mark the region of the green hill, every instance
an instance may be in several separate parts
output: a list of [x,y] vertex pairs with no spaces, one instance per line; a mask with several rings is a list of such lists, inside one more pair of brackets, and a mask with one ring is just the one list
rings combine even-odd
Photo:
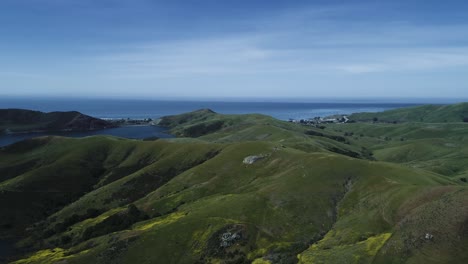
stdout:
[[411,167],[420,168],[438,173],[444,175],[459,178],[465,178],[468,174],[468,165],[465,161],[468,153],[468,123],[405,123],[397,124],[375,123],[352,123],[344,125],[329,125],[326,130],[349,135],[353,135],[348,139],[354,144],[361,144],[373,152],[373,157],[379,160],[396,163]]
[[468,103],[459,103],[461,104],[445,105],[427,105],[405,108],[390,110],[378,113],[360,113],[352,114],[349,118],[356,121],[363,121],[367,122],[372,121],[385,122],[389,123],[396,122],[418,122],[435,123],[458,122],[468,122]]
[[[21,237],[17,245],[27,252],[15,258],[18,263],[466,263],[468,240],[468,184],[463,181],[465,148],[448,148],[456,141],[464,145],[467,124],[383,124],[361,123],[328,125],[323,129],[280,121],[264,115],[221,115],[209,110],[201,110],[181,115],[162,118],[159,122],[183,138],[143,141],[101,136],[76,139],[57,137],[43,137],[20,142],[0,149],[0,233],[2,237]],[[451,166],[458,168],[456,172],[443,170]],[[429,161],[433,166],[422,166]]]
[[69,112],[55,112],[45,113],[38,111],[19,109],[0,109],[0,133],[5,132],[12,133],[19,132],[42,131],[80,130],[92,130],[113,127],[114,125],[106,121],[88,116],[75,111]]

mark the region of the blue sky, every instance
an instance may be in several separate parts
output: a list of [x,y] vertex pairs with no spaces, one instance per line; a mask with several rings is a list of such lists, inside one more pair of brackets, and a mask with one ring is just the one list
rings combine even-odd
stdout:
[[329,97],[350,98],[468,98],[468,2],[464,1],[301,1],[246,0],[228,1],[203,0],[167,1],[132,0],[0,0],[0,96],[53,96],[163,98],[312,98]]

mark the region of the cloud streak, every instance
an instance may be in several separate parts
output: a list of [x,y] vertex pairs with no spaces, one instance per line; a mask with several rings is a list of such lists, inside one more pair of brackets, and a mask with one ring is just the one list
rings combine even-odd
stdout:
[[[152,17],[132,18],[128,24],[120,22],[124,27],[109,28],[107,32],[100,32],[109,25],[100,15],[89,21],[98,21],[100,33],[114,37],[116,41],[97,42],[73,46],[74,54],[68,49],[62,49],[58,52],[37,57],[45,60],[31,65],[27,60],[16,64],[14,56],[9,56],[16,67],[0,62],[0,70],[11,74],[0,73],[12,80],[16,78],[36,78],[33,74],[20,72],[34,70],[34,74],[48,76],[58,75],[59,81],[45,83],[66,86],[67,79],[75,87],[109,87],[124,94],[131,88],[138,92],[162,94],[161,88],[169,87],[180,94],[196,94],[193,87],[204,87],[205,94],[220,92],[219,87],[229,87],[246,93],[256,89],[271,92],[279,96],[287,89],[300,93],[312,94],[324,87],[323,91],[347,93],[348,85],[359,86],[359,94],[365,94],[376,91],[374,87],[383,83],[407,82],[396,84],[402,87],[420,87],[450,84],[454,89],[467,82],[468,78],[456,73],[468,68],[468,20],[464,19],[442,23],[438,23],[401,15],[390,4],[370,3],[357,5],[346,4],[292,8],[283,8],[245,15],[228,15],[210,14],[200,22],[191,17],[184,20],[183,14],[178,14],[178,21],[172,21],[167,14],[163,20],[152,21]],[[76,15],[89,14],[108,14],[109,18],[116,19],[110,13],[119,17],[128,12],[145,16],[150,12],[146,9],[157,10],[163,14],[166,10],[177,10],[177,6],[161,10],[148,1],[141,1],[136,5],[131,5],[131,12],[124,8],[129,4],[119,5],[117,0],[103,9],[93,9],[93,0],[80,5]],[[433,72],[440,74],[441,78],[430,83],[420,76],[434,76]],[[75,6],[70,1],[62,5]],[[93,31],[87,28],[83,34],[87,34]],[[43,0],[52,4],[57,0]],[[457,82],[450,80],[456,74]],[[55,50],[46,45],[47,50]]]
[[[425,28],[418,32],[415,27],[404,26],[399,28],[388,28],[380,39],[374,34],[361,35],[331,32],[324,36],[302,36],[292,28],[290,32],[275,34],[270,32],[242,35],[231,35],[215,38],[186,40],[166,43],[139,43],[130,51],[109,54],[96,58],[95,63],[109,71],[107,75],[113,75],[119,78],[178,78],[188,75],[260,74],[267,73],[293,72],[331,74],[349,73],[354,74],[367,74],[379,72],[417,71],[441,69],[468,66],[468,46],[450,44],[450,37],[446,37],[447,44],[439,44],[440,28]],[[444,30],[446,36],[459,36],[459,26],[454,31]],[[406,38],[407,35],[418,35],[427,37]]]

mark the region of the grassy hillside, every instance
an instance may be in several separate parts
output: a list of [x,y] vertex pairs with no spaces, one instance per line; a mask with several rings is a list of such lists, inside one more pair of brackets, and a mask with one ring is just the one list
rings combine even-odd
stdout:
[[366,123],[352,123],[354,124],[338,125],[329,125],[326,130],[349,135],[351,142],[365,146],[371,151],[376,159],[405,165],[414,168],[420,168],[456,178],[465,179],[468,174],[468,165],[465,160],[468,154],[468,123],[422,123],[386,124],[378,123],[374,124]]
[[[465,146],[465,124],[380,124],[364,123],[329,125],[324,129],[283,122],[263,115],[220,115],[207,109],[165,118],[159,122],[184,138],[150,141],[129,140],[103,136],[74,139],[59,137],[43,137],[17,143],[0,150],[0,215],[0,230],[3,237],[22,237],[17,245],[29,252],[15,258],[17,263],[466,263],[468,240],[468,184],[460,180],[466,169],[463,160],[464,148],[448,148],[455,142]],[[457,172],[444,171],[451,166],[456,166]],[[254,163],[244,162],[254,156]]]
[[356,121],[373,121],[390,123],[397,122],[417,122],[436,123],[459,122],[468,122],[468,103],[459,103],[461,104],[445,105],[427,105],[405,108],[390,110],[378,113],[360,113],[352,114],[349,118]]
[[[354,145],[346,138],[332,131],[325,131],[316,127],[304,126],[278,120],[268,116],[258,114],[238,115],[226,115],[218,114],[210,110],[204,109],[180,115],[164,117],[160,120],[159,125],[165,126],[171,128],[171,133],[183,137],[191,137],[206,141],[220,143],[230,143],[248,141],[265,141],[277,143],[277,148],[285,147],[289,147],[308,152],[324,151],[338,153],[357,158],[368,159],[373,159],[368,150],[359,145]],[[211,124],[220,124],[215,126]]]
[[113,126],[112,124],[103,120],[88,116],[75,111],[69,112],[54,112],[46,113],[35,111],[20,109],[0,109],[0,133],[10,132],[8,133],[35,131],[49,131],[72,130],[87,130],[100,129]]

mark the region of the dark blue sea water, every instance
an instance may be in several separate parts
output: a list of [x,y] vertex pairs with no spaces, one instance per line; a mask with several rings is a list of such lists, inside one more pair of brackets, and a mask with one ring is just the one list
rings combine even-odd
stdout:
[[[265,102],[255,102],[181,101],[134,100],[96,99],[61,99],[19,98],[0,98],[0,108],[18,108],[36,110],[47,112],[54,111],[78,111],[91,116],[102,118],[157,118],[167,115],[173,115],[205,108],[211,109],[219,113],[230,114],[260,113],[284,120],[293,119],[301,119],[338,114],[349,114],[357,112],[377,112],[397,108],[418,105],[409,103],[361,103],[345,102],[335,103],[325,102],[303,103]],[[154,126],[130,126],[96,131],[82,132],[38,133],[32,133],[0,136],[0,147],[25,139],[45,135],[58,135],[72,137],[82,137],[94,135],[111,135],[121,137],[139,139],[154,137],[166,138],[170,137],[163,128]]]
[[204,108],[209,108],[219,113],[228,114],[234,114],[257,113],[269,115],[282,120],[308,118],[338,114],[348,114],[358,112],[377,112],[397,108],[415,105],[419,105],[415,103],[374,103],[370,102],[360,103],[356,103],[352,101],[335,103],[331,102],[315,102],[311,103],[285,102],[230,102],[208,101],[168,101],[146,100],[90,99],[42,99],[0,98],[0,108],[19,108],[36,110],[48,112],[51,111],[68,111],[75,110],[91,116],[102,118],[156,118],[167,115],[178,114]]

